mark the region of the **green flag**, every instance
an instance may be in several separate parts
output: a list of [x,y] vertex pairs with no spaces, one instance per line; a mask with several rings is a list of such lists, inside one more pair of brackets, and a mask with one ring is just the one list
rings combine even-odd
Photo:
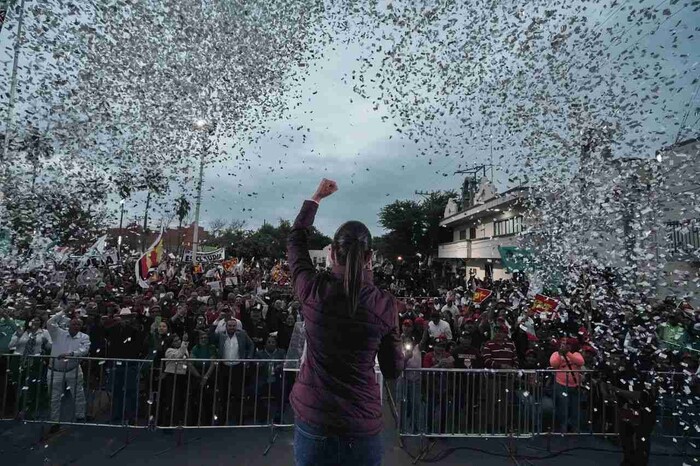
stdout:
[[498,246],[498,248],[503,266],[509,273],[518,272],[524,272],[533,268],[532,254],[528,250],[519,248],[512,246]]

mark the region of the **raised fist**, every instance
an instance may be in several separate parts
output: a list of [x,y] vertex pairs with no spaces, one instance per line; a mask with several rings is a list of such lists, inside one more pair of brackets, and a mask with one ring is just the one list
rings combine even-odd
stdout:
[[323,178],[321,181],[312,199],[317,202],[329,196],[338,190],[337,182]]

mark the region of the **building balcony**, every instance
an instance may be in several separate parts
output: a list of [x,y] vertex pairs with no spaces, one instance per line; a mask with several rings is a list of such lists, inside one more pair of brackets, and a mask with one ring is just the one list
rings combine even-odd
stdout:
[[467,240],[462,240],[454,242],[440,244],[438,247],[438,259],[500,259],[500,254],[498,248],[500,246],[517,246],[517,235],[502,236]]
[[465,259],[470,257],[470,249],[471,244],[469,240],[459,240],[461,241],[440,244],[438,247],[438,258],[443,259],[452,258],[461,259]]

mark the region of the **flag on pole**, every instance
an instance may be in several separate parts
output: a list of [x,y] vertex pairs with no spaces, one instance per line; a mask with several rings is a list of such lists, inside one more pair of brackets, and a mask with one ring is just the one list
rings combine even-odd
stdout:
[[476,290],[473,294],[473,302],[476,304],[480,304],[491,296],[492,292],[492,291],[487,289],[481,288],[476,288]]
[[96,242],[90,247],[82,257],[80,261],[80,266],[86,266],[91,258],[97,258],[103,260],[104,253],[106,246],[107,235],[103,235],[102,237],[98,238]]
[[241,259],[235,267],[234,272],[237,274],[242,275],[244,271],[244,258],[241,258]]
[[518,272],[523,272],[532,268],[533,259],[530,251],[512,246],[498,246],[498,250],[501,257],[501,262],[508,273]]
[[279,261],[273,268],[271,271],[271,277],[273,282],[280,286],[285,286],[289,281],[288,275],[283,268],[282,261]]
[[233,259],[224,260],[222,263],[223,267],[226,272],[232,272],[236,266],[238,262],[239,261],[235,258],[231,258]]
[[163,231],[162,228],[158,237],[145,253],[139,258],[135,265],[135,273],[138,284],[143,288],[148,288],[149,286],[148,280],[149,276],[149,272],[153,269],[157,268],[161,261],[163,256]]
[[552,318],[552,319],[556,318],[557,314],[557,309],[560,303],[559,301],[553,298],[540,294],[536,294],[532,305],[530,309],[530,314],[539,314],[544,319]]

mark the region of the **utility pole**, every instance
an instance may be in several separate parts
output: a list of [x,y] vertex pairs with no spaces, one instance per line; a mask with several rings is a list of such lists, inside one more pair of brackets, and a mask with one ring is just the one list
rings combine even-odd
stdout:
[[197,185],[197,192],[195,208],[195,217],[192,241],[192,264],[197,265],[197,255],[199,243],[199,220],[201,200],[203,177],[204,161],[207,150],[207,144],[205,141],[200,158],[199,173]]
[[14,107],[16,98],[17,76],[19,55],[23,28],[25,5],[25,0],[21,0],[19,7],[19,11],[16,42],[15,40],[14,49],[13,65],[10,80],[10,84],[5,132],[2,154],[2,165],[7,167],[7,154],[9,146],[9,142],[12,132],[12,128],[14,124]]

